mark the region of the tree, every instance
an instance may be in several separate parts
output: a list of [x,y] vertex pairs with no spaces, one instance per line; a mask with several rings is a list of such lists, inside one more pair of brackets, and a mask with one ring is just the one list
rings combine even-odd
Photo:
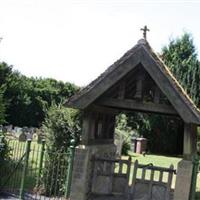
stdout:
[[6,123],[5,122],[6,114],[6,110],[7,102],[5,98],[4,99],[5,95],[5,92],[7,88],[7,82],[9,79],[12,72],[12,66],[8,66],[7,64],[3,62],[4,63],[0,63],[0,124]]
[[4,98],[7,104],[6,111],[6,122],[13,125],[18,126],[27,126],[40,127],[44,119],[48,109],[53,103],[58,104],[65,100],[75,93],[79,88],[73,84],[67,83],[53,79],[45,78],[46,79],[38,78],[29,78],[16,71],[12,71],[12,67],[10,69],[8,78],[4,81],[5,89]]
[[200,105],[200,62],[199,62],[197,57],[197,53],[192,37],[189,33],[184,33],[182,37],[175,39],[173,39],[170,41],[168,46],[163,47],[161,54],[161,56],[166,65],[169,67],[174,75],[181,84],[186,91],[191,97],[198,106]]
[[3,88],[0,87],[0,91],[1,89],[0,94],[0,124],[4,124],[5,122],[5,114],[6,106],[4,105],[6,105],[3,98]]

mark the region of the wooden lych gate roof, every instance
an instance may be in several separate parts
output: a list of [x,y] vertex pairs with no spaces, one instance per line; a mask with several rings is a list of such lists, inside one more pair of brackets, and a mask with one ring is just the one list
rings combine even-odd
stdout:
[[[141,38],[135,46],[126,53],[116,62],[112,65],[103,73],[96,79],[78,93],[71,97],[66,104],[69,107],[75,108],[83,110],[87,108],[100,98],[115,85],[132,72],[132,76],[134,76],[134,70],[140,66],[144,69],[145,73],[147,73],[155,83],[160,90],[166,97],[173,108],[182,119],[187,123],[200,124],[200,113],[198,109],[190,98],[170,71],[169,69],[162,61],[159,57],[152,49],[146,40],[142,39]],[[136,107],[141,106],[135,101],[135,107],[132,100],[131,104],[128,100],[126,105],[131,105],[133,109]],[[121,105],[119,101],[114,101],[114,105],[116,102],[116,106]],[[112,107],[112,102],[110,102],[110,107]],[[157,110],[161,113],[163,111]],[[103,106],[109,105],[109,103]],[[147,109],[150,107],[148,105]],[[147,108],[142,106],[140,107]],[[151,111],[151,108],[148,110]],[[128,107],[125,108],[128,109]]]

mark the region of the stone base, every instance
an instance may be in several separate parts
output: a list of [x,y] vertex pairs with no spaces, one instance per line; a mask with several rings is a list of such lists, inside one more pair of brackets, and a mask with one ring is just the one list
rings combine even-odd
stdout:
[[91,160],[93,156],[97,157],[110,158],[114,158],[116,154],[116,146],[113,144],[103,144],[101,145],[95,145],[81,146],[77,148],[76,148],[74,161],[74,165],[72,179],[72,184],[71,189],[70,200],[86,200],[91,190],[92,186],[91,187],[92,177],[92,164]]
[[193,165],[192,161],[187,160],[183,160],[179,162],[178,165],[176,182],[174,196],[174,200],[189,200],[190,191],[192,178]]

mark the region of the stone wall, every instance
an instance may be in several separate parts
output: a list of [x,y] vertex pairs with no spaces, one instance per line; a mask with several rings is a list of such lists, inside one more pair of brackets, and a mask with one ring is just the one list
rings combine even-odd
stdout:
[[73,172],[72,179],[71,194],[70,199],[73,200],[86,200],[87,198],[90,194],[92,186],[91,187],[92,179],[92,169],[93,171],[92,163],[92,159],[95,155],[95,157],[104,158],[115,158],[116,152],[116,146],[113,144],[102,144],[100,145],[96,145],[80,146],[76,148],[75,155]]

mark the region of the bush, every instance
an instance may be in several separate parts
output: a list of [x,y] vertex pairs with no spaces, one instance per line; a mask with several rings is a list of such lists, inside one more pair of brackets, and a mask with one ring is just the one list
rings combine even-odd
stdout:
[[[46,160],[45,167],[43,172],[43,176],[46,181],[43,181],[45,193],[50,196],[53,193],[62,191],[65,183],[67,167],[65,165],[64,174],[63,171],[63,167],[60,161],[61,159],[63,164],[67,163],[67,157],[66,153],[68,149],[70,144],[70,140],[74,138],[76,140],[76,144],[78,144],[80,140],[80,134],[81,130],[80,126],[81,120],[80,121],[81,115],[77,110],[66,108],[62,106],[57,106],[53,105],[49,110],[47,116],[43,125],[43,128],[46,134]],[[62,179],[62,181],[56,182]],[[51,190],[53,185],[53,191]]]
[[0,144],[0,166],[2,166],[9,158],[9,148],[7,142],[5,138],[5,134],[1,129],[0,134],[0,141],[1,139]]
[[117,146],[117,154],[118,152],[119,156],[121,155],[128,155],[128,151],[130,151],[131,143],[131,138],[134,134],[134,132],[131,127],[130,128],[127,124],[127,116],[124,114],[119,114],[117,117],[115,133],[115,143]]
[[[5,172],[7,171],[4,169],[8,169],[8,165],[9,159],[10,153],[9,155],[10,150],[9,147],[5,138],[5,134],[1,129],[0,134],[0,171]],[[0,177],[0,187],[2,184],[2,180]]]

